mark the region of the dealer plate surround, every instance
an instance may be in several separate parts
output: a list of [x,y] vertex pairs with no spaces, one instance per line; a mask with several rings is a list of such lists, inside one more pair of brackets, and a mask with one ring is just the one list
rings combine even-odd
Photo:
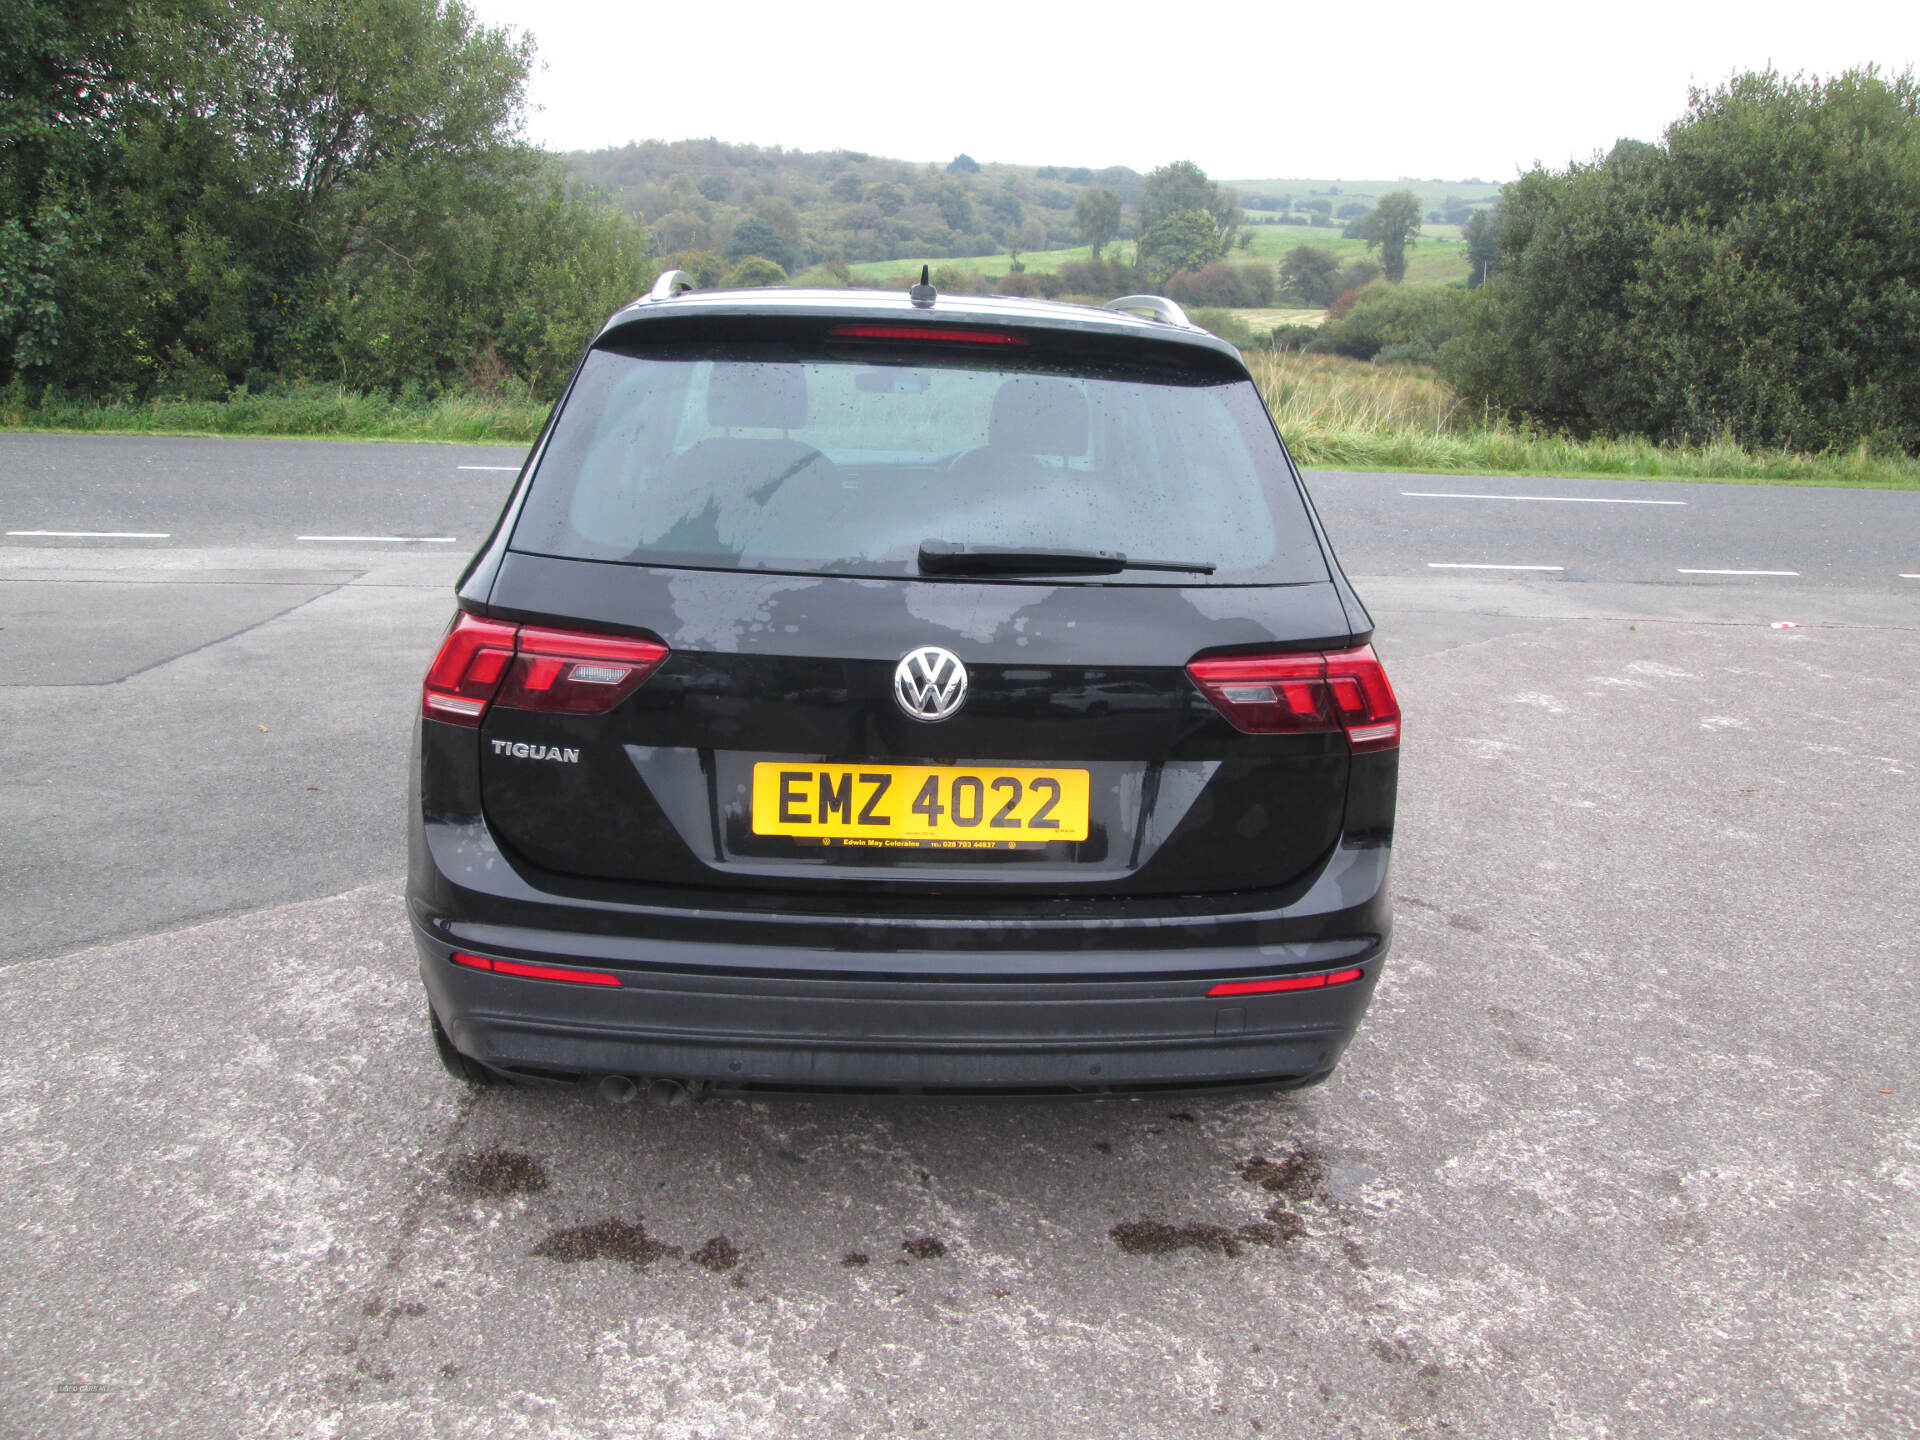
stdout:
[[913,766],[775,761],[754,764],[750,825],[754,834],[821,839],[856,844],[980,848],[1085,840],[1089,834],[1090,773],[1083,769],[1012,766]]

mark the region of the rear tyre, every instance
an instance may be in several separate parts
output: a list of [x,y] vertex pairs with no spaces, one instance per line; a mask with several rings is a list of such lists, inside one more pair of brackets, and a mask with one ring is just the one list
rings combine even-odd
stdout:
[[478,1088],[490,1086],[495,1083],[493,1073],[478,1062],[458,1051],[436,1014],[429,1006],[429,1016],[432,1040],[441,1064],[452,1077],[472,1087]]

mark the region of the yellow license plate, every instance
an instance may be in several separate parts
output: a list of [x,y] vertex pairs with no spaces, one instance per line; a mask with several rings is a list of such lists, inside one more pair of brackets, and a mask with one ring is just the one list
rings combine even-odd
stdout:
[[761,762],[754,765],[751,822],[754,834],[821,838],[853,843],[908,843],[957,848],[999,847],[1012,843],[1085,840],[1089,822],[1089,772],[1083,770],[827,764]]

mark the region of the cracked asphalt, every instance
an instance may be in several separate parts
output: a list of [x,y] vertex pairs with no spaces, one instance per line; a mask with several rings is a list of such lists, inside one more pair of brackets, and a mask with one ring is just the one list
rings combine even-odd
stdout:
[[[1917,1129],[1920,593],[1860,585],[1650,584],[1368,573],[1327,495],[1316,495],[1375,615],[1407,719],[1396,871],[1397,943],[1371,1014],[1332,1082],[1291,1097],[980,1104],[716,1101],[660,1109],[567,1092],[461,1089],[433,1061],[400,905],[400,776],[418,672],[444,618],[460,554],[227,543],[162,550],[85,541],[0,547],[0,1024],[0,1197],[0,1433],[25,1436],[523,1437],[1048,1436],[1906,1436],[1920,1429],[1920,1133]],[[353,446],[445,469],[475,452]]]

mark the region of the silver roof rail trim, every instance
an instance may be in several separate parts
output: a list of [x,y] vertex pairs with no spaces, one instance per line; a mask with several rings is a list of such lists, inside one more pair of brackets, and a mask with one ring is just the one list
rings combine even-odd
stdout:
[[1144,294],[1137,294],[1117,298],[1106,302],[1101,309],[1142,314],[1160,323],[1193,328],[1192,322],[1178,304],[1163,296]]
[[697,287],[693,278],[681,269],[672,269],[660,275],[648,293],[647,299],[651,301],[668,300],[682,293],[694,291]]

